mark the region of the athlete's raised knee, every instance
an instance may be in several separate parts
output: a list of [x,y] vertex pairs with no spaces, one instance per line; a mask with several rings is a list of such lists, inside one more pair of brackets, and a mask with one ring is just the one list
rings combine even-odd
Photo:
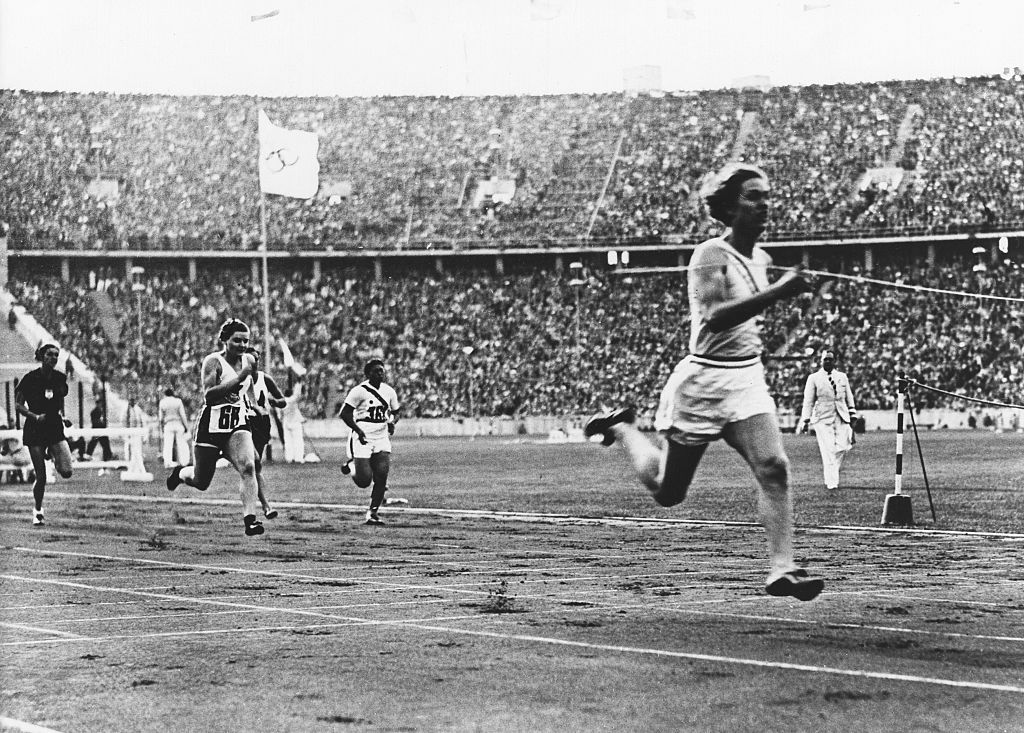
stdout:
[[784,455],[775,454],[763,457],[756,462],[754,466],[754,471],[758,479],[763,486],[785,486],[788,481],[790,464],[788,458]]

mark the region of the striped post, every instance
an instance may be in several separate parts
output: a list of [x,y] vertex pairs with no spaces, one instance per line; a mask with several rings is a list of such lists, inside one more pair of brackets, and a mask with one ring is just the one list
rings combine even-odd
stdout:
[[911,498],[902,493],[903,444],[904,423],[907,391],[910,385],[902,372],[897,379],[897,425],[896,448],[896,464],[894,493],[887,495],[883,509],[882,524],[889,525],[913,525]]
[[897,401],[897,423],[895,477],[894,493],[899,496],[902,492],[903,446],[905,411],[905,380],[901,380],[901,385],[898,392]]

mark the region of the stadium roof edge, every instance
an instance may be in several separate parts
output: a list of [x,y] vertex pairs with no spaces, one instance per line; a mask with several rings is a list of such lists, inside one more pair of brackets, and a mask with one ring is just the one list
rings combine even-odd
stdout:
[[[388,259],[435,257],[490,257],[508,255],[570,255],[625,250],[633,252],[658,252],[689,251],[696,247],[699,242],[685,242],[648,244],[621,242],[603,242],[590,245],[533,247],[487,247],[375,249],[309,250],[273,250],[266,253],[268,260],[361,259],[383,258]],[[141,259],[260,259],[264,254],[257,250],[144,250],[120,249],[112,250],[24,249],[8,249],[9,258]],[[761,242],[764,248],[786,248],[867,245],[906,245],[948,242],[972,242],[980,240],[997,240],[1002,237],[1024,239],[1024,230],[978,233],[968,233],[901,237],[841,238],[810,240],[785,240]]]

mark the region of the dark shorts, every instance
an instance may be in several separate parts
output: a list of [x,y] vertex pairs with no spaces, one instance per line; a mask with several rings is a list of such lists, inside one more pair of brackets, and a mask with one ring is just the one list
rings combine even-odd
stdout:
[[47,447],[61,442],[66,439],[63,422],[59,417],[48,419],[42,422],[31,419],[27,420],[23,428],[23,436],[22,441],[25,446]]
[[204,446],[216,448],[224,455],[227,451],[231,436],[236,432],[242,431],[250,432],[250,427],[246,421],[245,408],[232,412],[227,409],[238,406],[224,405],[208,406],[204,408],[196,425],[192,440],[196,446]]
[[257,414],[249,417],[249,426],[252,434],[256,458],[261,460],[263,452],[271,439],[271,417],[268,415]]

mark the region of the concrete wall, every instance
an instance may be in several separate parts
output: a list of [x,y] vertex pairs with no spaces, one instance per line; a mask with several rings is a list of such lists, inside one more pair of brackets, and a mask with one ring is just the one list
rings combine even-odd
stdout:
[[[553,430],[559,429],[567,433],[576,432],[581,429],[584,420],[580,418],[530,417],[517,419],[507,418],[405,418],[400,421],[398,430],[400,436],[431,437],[486,436],[491,435],[515,437],[520,435],[547,436]],[[342,439],[348,436],[348,429],[340,419],[308,420],[304,426],[306,435],[313,439]]]
[[[399,426],[399,435],[420,437],[521,436],[548,436],[554,430],[560,430],[570,436],[579,434],[586,416],[564,417],[488,418],[412,418],[402,419]],[[1024,411],[1007,409],[999,410],[987,409],[970,412],[949,410],[924,410],[914,416],[918,430],[940,429],[969,430],[968,417],[973,414],[978,428],[982,428],[984,415],[989,415],[994,420],[991,429],[1015,430],[1024,428]],[[342,439],[348,437],[348,429],[340,419],[306,421],[305,432],[312,439]],[[868,410],[861,413],[865,419],[867,431],[894,431],[897,427],[895,410]],[[791,429],[796,422],[788,416],[779,416],[783,429]],[[911,428],[909,414],[904,425],[908,432]]]

